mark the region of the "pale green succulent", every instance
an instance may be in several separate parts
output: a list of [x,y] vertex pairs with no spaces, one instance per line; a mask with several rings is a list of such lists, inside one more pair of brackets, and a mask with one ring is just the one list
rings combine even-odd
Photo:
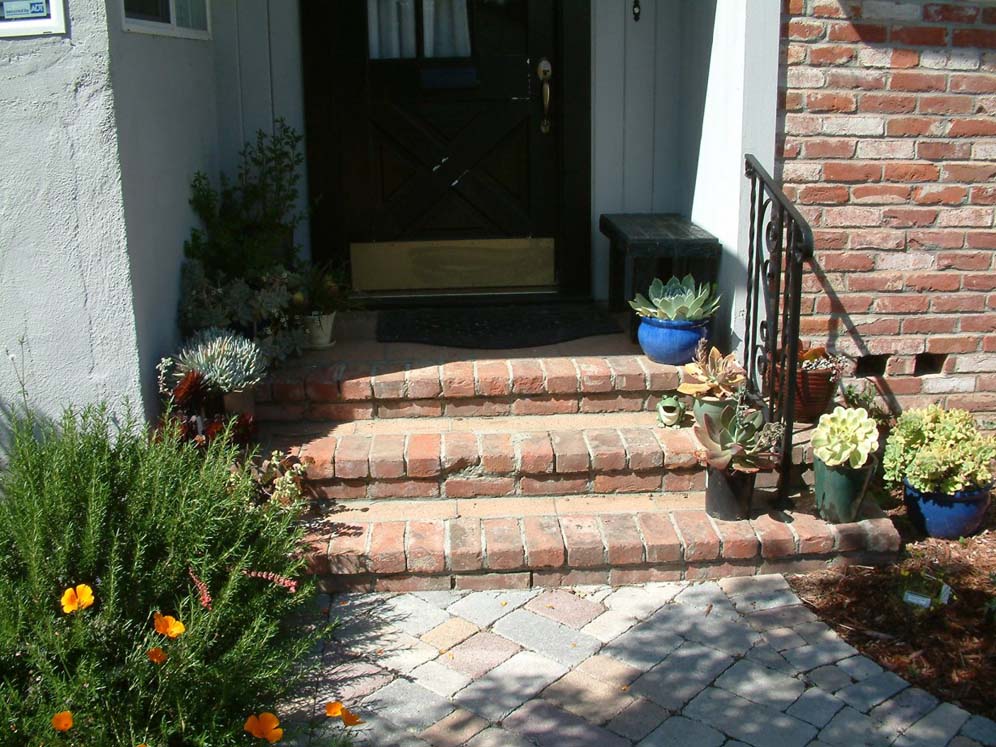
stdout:
[[716,284],[704,283],[697,286],[692,275],[688,274],[683,278],[671,277],[666,284],[658,278],[654,280],[649,289],[649,299],[639,293],[629,303],[639,316],[658,319],[695,321],[709,318],[715,315],[719,307],[720,295],[716,293]]
[[181,377],[191,370],[199,372],[210,387],[223,393],[240,392],[255,386],[266,374],[266,361],[259,347],[253,341],[227,330],[210,328],[196,334],[179,353],[176,360],[176,376]]
[[859,468],[865,465],[869,455],[878,448],[878,431],[876,423],[864,408],[847,408],[839,406],[832,412],[821,416],[812,436],[811,443],[814,455],[829,467],[846,464],[852,468]]

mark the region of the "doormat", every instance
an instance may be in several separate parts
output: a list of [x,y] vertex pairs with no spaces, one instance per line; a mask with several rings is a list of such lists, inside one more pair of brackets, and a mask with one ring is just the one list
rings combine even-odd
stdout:
[[405,342],[464,348],[503,349],[543,346],[591,336],[613,334],[621,331],[617,323],[607,312],[592,304],[543,304],[533,305],[426,308],[380,310],[377,315],[376,337],[378,342]]

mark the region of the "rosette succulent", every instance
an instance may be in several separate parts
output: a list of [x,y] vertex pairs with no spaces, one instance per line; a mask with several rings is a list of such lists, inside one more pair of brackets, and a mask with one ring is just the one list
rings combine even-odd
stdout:
[[210,328],[195,335],[179,353],[176,360],[176,375],[181,378],[191,371],[199,371],[208,387],[221,393],[240,392],[255,386],[266,374],[266,360],[259,347],[253,341],[232,332],[215,328]]
[[694,434],[703,447],[700,457],[711,467],[718,470],[730,470],[750,473],[774,467],[774,448],[780,437],[780,424],[765,423],[762,411],[730,405],[724,408],[717,419],[708,414],[703,417],[703,422],[693,425]]
[[703,341],[697,350],[695,360],[684,365],[682,371],[682,382],[678,388],[678,392],[698,397],[714,397],[720,399],[732,399],[736,393],[746,382],[746,372],[736,359],[733,353],[723,356],[715,346],[706,354],[706,346]]
[[822,415],[812,436],[811,443],[814,455],[826,465],[832,467],[845,464],[854,469],[864,466],[870,454],[878,448],[878,432],[876,423],[863,408],[846,408],[838,406],[830,413]]
[[688,274],[683,278],[671,277],[666,284],[658,278],[654,280],[649,289],[649,299],[638,292],[629,304],[639,316],[664,320],[675,320],[696,321],[706,319],[715,315],[719,306],[720,296],[716,291],[716,284],[705,283],[697,285],[692,275]]

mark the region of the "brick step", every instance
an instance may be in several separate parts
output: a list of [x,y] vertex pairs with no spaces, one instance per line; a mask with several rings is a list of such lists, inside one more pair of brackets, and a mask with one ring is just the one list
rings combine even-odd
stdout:
[[544,511],[524,512],[521,501],[487,502],[493,510],[482,514],[468,504],[466,512],[438,511],[439,502],[396,502],[393,516],[357,507],[312,524],[306,542],[308,567],[328,590],[349,589],[388,591],[507,588],[585,584],[623,584],[818,570],[832,564],[885,562],[893,559],[901,544],[898,532],[876,507],[870,506],[864,520],[833,526],[805,512],[769,512],[744,521],[723,522],[712,519],[702,509],[666,508],[644,496],[632,496],[614,505],[629,505],[625,511],[611,511],[612,503],[586,496],[560,498]]
[[[684,493],[704,490],[704,470],[697,462],[696,451],[701,448],[690,428],[666,429],[657,427],[654,412],[508,418],[418,418],[338,424],[317,437],[299,437],[299,454],[308,465],[309,484],[322,496],[339,501],[353,499],[457,498],[518,495],[527,496],[648,492]],[[279,438],[279,428],[270,437]]]
[[588,357],[507,358],[471,361],[434,360],[367,363],[344,361],[281,369],[256,388],[258,421],[344,421],[379,418],[448,417],[482,417],[643,411],[654,407],[661,394],[675,389],[680,381],[677,368],[654,363],[638,354]]

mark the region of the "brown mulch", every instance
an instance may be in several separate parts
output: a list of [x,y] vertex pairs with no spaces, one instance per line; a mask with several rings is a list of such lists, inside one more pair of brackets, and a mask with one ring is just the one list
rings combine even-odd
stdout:
[[[905,547],[899,562],[883,567],[855,566],[788,578],[789,583],[802,601],[862,653],[943,701],[957,703],[972,712],[996,719],[996,700],[992,696],[996,675],[996,621],[986,605],[996,606],[996,512],[992,510],[982,531],[972,537],[954,541],[924,538],[914,532],[901,505],[887,511],[903,536]],[[948,604],[926,611],[902,602],[903,593],[923,572],[941,578],[955,593]]]

